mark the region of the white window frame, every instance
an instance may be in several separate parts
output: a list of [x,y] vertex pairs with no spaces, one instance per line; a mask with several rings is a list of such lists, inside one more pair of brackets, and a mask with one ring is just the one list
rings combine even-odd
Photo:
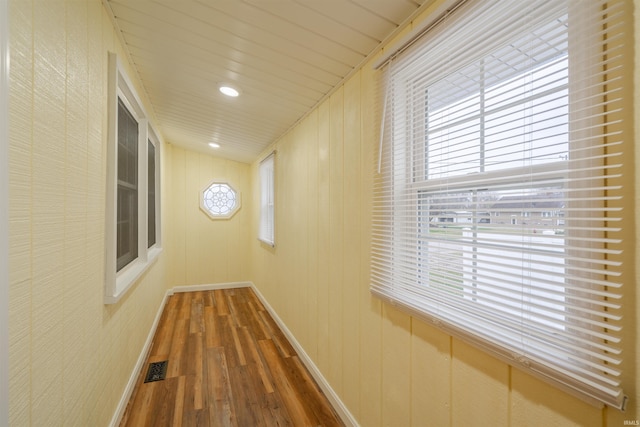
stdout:
[[[108,87],[109,93],[108,116],[107,170],[105,243],[106,247],[104,300],[105,304],[116,304],[150,266],[156,261],[162,250],[160,196],[160,163],[161,141],[158,133],[152,128],[145,110],[130,79],[116,54],[109,52],[109,78]],[[138,233],[137,237],[138,257],[119,270],[117,268],[117,197],[118,148],[117,131],[118,100],[122,100],[128,110],[138,122],[139,133],[138,138]],[[148,174],[148,141],[156,145],[156,243],[148,248]]]
[[260,210],[258,240],[272,247],[275,247],[275,162],[276,152],[274,151],[261,161],[259,167],[260,191]]

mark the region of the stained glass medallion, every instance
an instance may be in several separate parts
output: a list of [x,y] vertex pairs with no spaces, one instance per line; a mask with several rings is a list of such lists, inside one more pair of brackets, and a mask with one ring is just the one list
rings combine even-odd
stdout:
[[228,183],[222,182],[213,182],[201,192],[200,207],[206,213],[213,219],[227,219],[232,217],[240,207],[240,200],[239,193],[231,187]]

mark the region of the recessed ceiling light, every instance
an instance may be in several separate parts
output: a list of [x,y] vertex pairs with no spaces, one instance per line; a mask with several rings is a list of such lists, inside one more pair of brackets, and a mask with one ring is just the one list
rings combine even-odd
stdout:
[[212,143],[214,142],[210,143],[209,144],[210,147],[215,149],[220,148],[220,145],[216,143]]
[[236,89],[228,85],[221,85],[219,88],[220,92],[230,97],[235,97],[239,96],[239,91]]

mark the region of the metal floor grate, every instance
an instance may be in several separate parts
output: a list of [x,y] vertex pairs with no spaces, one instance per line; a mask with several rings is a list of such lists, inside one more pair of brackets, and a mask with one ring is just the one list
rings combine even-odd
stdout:
[[150,363],[144,383],[162,380],[166,379],[165,378],[167,369],[168,361],[162,361],[160,362],[156,362]]

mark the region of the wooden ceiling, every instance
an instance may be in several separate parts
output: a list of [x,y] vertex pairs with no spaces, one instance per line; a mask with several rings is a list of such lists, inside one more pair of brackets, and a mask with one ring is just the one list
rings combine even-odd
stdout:
[[[251,162],[271,143],[280,137],[359,66],[377,47],[428,0],[102,0],[112,14],[154,110],[160,130],[167,142],[190,149],[242,162]],[[218,91],[219,84],[224,82],[236,86],[242,92],[238,98],[227,98]],[[221,147],[215,150],[209,147],[210,142],[218,143]]]

